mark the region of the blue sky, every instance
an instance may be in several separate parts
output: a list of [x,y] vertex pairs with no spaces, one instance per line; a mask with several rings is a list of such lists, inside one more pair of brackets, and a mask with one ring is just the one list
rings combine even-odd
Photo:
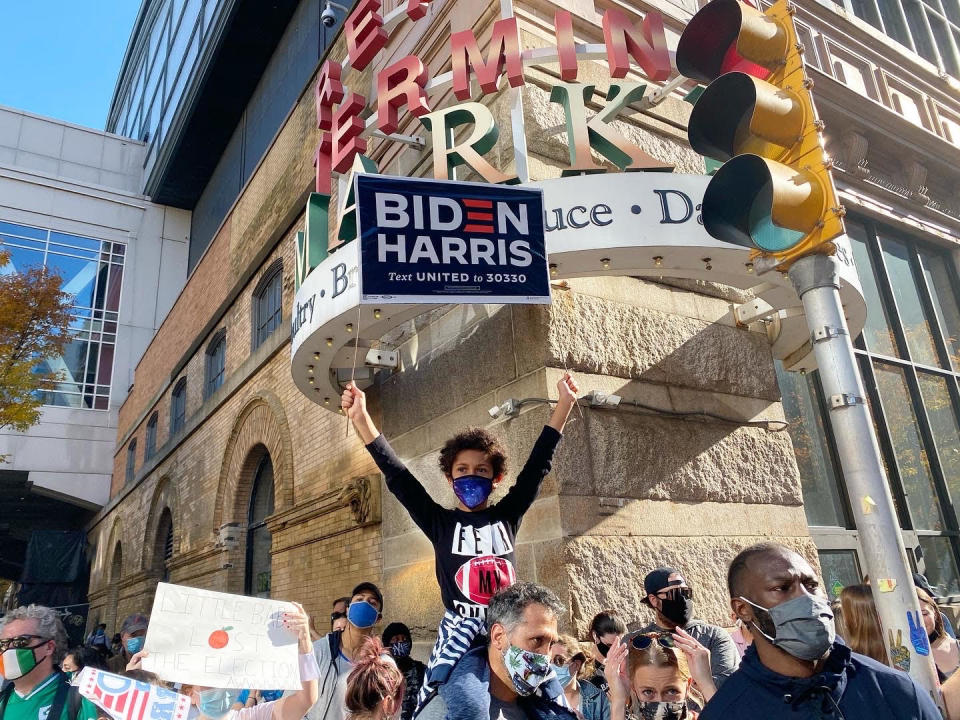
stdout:
[[103,130],[112,94],[131,30],[140,4],[140,0],[0,0],[0,96],[0,105],[11,107]]

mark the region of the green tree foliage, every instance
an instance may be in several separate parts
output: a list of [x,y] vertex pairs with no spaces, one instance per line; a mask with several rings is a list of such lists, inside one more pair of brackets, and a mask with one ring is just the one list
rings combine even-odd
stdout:
[[38,364],[41,360],[62,354],[69,337],[70,305],[71,297],[61,290],[62,279],[44,267],[32,267],[15,273],[5,269],[10,260],[10,253],[0,250],[0,429],[8,427],[18,431],[25,431],[39,420],[42,397],[40,391],[60,379],[56,373],[38,371]]

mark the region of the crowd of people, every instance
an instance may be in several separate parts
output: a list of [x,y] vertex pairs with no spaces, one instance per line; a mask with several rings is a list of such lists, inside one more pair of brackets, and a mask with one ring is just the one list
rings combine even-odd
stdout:
[[[350,384],[340,402],[385,478],[387,485],[434,547],[437,580],[445,608],[427,664],[414,660],[412,631],[403,623],[391,622],[380,631],[386,602],[379,586],[366,580],[332,604],[329,631],[321,634],[300,605],[283,621],[298,638],[301,688],[294,691],[173,686],[192,700],[194,716],[203,720],[698,720],[729,720],[766,718],[860,720],[935,720],[942,717],[932,698],[890,659],[868,585],[848,587],[832,605],[811,565],[795,551],[771,542],[748,547],[732,558],[727,575],[733,631],[695,618],[695,590],[679,568],[660,567],[647,574],[642,592],[650,623],[630,629],[615,609],[596,613],[581,639],[559,631],[567,612],[552,589],[515,577],[515,536],[547,473],[579,388],[567,372],[558,384],[558,402],[511,489],[496,503],[490,497],[509,469],[508,453],[498,439],[484,429],[470,429],[451,438],[440,451],[439,466],[458,500],[456,508],[442,507],[404,465],[367,414],[364,393]],[[147,683],[164,684],[164,679],[141,669],[149,618],[137,613],[124,619],[116,640],[108,645],[105,625],[98,626],[82,648],[67,649],[65,632],[54,610],[29,605],[7,614],[0,629],[0,671],[7,684],[0,693],[0,720],[95,720],[108,714],[78,696],[70,680],[87,665],[114,671]],[[960,718],[960,647],[929,586],[917,578],[924,628],[940,674],[948,718]]]

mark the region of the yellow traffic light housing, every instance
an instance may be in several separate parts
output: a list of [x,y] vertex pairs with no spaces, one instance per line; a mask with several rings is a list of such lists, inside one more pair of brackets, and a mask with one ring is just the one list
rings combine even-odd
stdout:
[[699,154],[725,161],[706,189],[702,210],[706,230],[717,239],[757,248],[755,255],[771,257],[782,270],[803,254],[836,252],[832,239],[844,233],[841,208],[830,172],[832,165],[822,145],[822,124],[817,118],[793,20],[793,6],[786,0],[780,0],[765,13],[736,0],[712,0],[688,24],[677,47],[677,67],[684,75],[710,83],[693,108],[688,125],[690,144]]

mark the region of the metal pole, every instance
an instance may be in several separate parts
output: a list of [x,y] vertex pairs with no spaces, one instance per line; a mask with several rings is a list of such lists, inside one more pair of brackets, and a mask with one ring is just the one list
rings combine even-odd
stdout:
[[809,329],[844,477],[851,503],[873,595],[884,633],[884,642],[892,666],[907,671],[942,707],[938,679],[908,562],[856,359],[841,305],[838,275],[833,257],[818,254],[801,258],[792,265],[789,276],[802,301]]

